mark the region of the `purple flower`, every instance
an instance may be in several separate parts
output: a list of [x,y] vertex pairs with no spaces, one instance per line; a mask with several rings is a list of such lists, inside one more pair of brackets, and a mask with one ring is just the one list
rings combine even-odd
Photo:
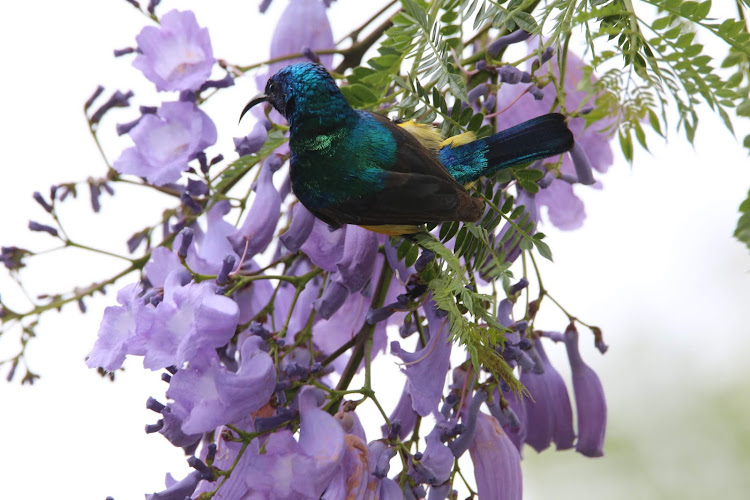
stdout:
[[368,450],[369,454],[368,459],[369,471],[371,475],[368,489],[371,494],[365,497],[366,500],[373,500],[377,499],[386,500],[402,500],[403,494],[397,482],[386,477],[389,470],[389,463],[391,458],[396,455],[396,450],[387,446],[383,441],[378,440],[368,444]]
[[145,346],[144,366],[153,370],[171,366],[181,366],[184,362],[189,361],[198,353],[205,349],[217,348],[226,344],[234,335],[239,315],[238,306],[233,300],[215,293],[215,286],[212,282],[194,283],[185,283],[184,271],[178,270],[169,275],[164,286],[164,299],[155,307],[153,324],[150,329],[141,332],[146,337]]
[[[390,416],[390,420],[393,425],[398,421],[398,432],[395,434],[402,440],[408,436],[414,428],[418,415],[414,410],[412,400],[408,390],[408,382],[402,391],[401,396],[395,408]],[[385,424],[381,427],[384,437],[389,435],[390,430]]]
[[519,452],[500,426],[496,420],[483,413],[479,413],[473,442],[469,448],[470,456],[474,466],[474,474],[477,485],[477,491],[479,498],[513,500],[522,498],[522,478]]
[[299,443],[302,453],[292,458],[292,469],[297,477],[305,479],[293,483],[292,488],[297,492],[312,498],[319,498],[328,486],[333,478],[346,451],[346,445],[345,434],[338,421],[329,414],[319,408],[318,399],[318,389],[306,387],[300,391],[299,397],[300,419],[300,428]]
[[548,188],[541,190],[537,193],[536,198],[539,204],[548,208],[547,214],[550,222],[555,226],[563,230],[574,230],[581,227],[586,216],[583,201],[574,194],[572,185],[560,179],[554,179]]
[[101,367],[108,371],[114,371],[121,367],[127,354],[144,355],[144,340],[137,336],[137,327],[148,328],[153,320],[151,312],[146,310],[146,306],[139,297],[142,290],[137,284],[129,284],[117,293],[117,301],[122,305],[106,307],[97,339],[91,352],[86,359],[86,363],[90,368]]
[[[586,174],[590,167],[604,174],[614,160],[610,143],[613,134],[611,128],[614,122],[613,118],[605,118],[586,128],[584,118],[577,117],[568,119],[568,125],[575,137],[577,150],[569,155],[563,155],[560,169],[561,173],[576,178],[583,184],[589,184],[595,179]],[[574,194],[572,186],[564,180],[554,179],[549,187],[539,191],[536,196],[537,203],[548,208],[548,216],[551,223],[562,230],[573,230],[581,227],[585,216],[583,202]],[[553,85],[548,85],[542,89],[535,89],[532,97],[522,97],[520,101],[503,112],[497,119],[502,122],[502,128],[513,126],[533,117],[549,112],[557,96]],[[566,109],[572,111],[579,109],[587,94],[586,90],[578,90],[578,84],[584,76],[584,62],[573,53],[568,52],[565,81],[566,101]],[[498,108],[505,108],[518,97],[518,91],[512,90],[498,92]],[[559,71],[554,61],[550,63],[552,73],[557,75]],[[545,71],[538,71],[536,75],[542,75]],[[575,177],[576,171],[578,165],[579,174]]]
[[248,337],[240,347],[241,357],[239,368],[236,373],[232,373],[220,364],[218,357],[214,352],[204,357],[194,359],[188,368],[180,370],[172,377],[167,396],[179,403],[188,412],[181,429],[187,434],[193,434],[210,431],[223,424],[230,423],[259,409],[268,402],[276,387],[276,373],[272,359],[261,347],[263,340],[258,337]]
[[522,371],[520,381],[529,391],[531,399],[525,399],[526,421],[527,434],[525,441],[538,452],[547,448],[553,439],[558,450],[572,448],[575,437],[573,429],[572,411],[568,392],[562,377],[551,364],[544,350],[540,338],[535,338],[534,343],[535,349],[543,366],[543,373],[537,374],[530,371]]
[[[371,299],[360,294],[353,294],[349,295],[344,286],[333,281],[331,285],[335,284],[339,294],[345,297],[340,306],[337,313],[329,315],[329,319],[322,319],[316,322],[313,328],[313,341],[323,353],[329,354],[333,352],[356,335],[364,323]],[[346,362],[344,358],[340,357],[332,364],[338,369],[343,369]],[[319,314],[323,307],[328,307],[327,303],[316,300],[314,305]]]
[[281,206],[281,200],[273,182],[273,172],[267,162],[263,166],[255,187],[256,195],[242,225],[238,230],[234,238],[235,247],[242,256],[251,257],[264,250],[273,238],[279,218]]
[[144,28],[136,38],[140,52],[133,62],[134,66],[143,72],[144,76],[155,84],[158,91],[173,91],[198,90],[209,77],[215,61],[207,28],[200,28],[193,13],[189,11],[181,12],[173,9],[161,17],[160,27],[149,26]]
[[247,137],[233,139],[236,153],[237,152],[240,157],[256,153],[261,149],[267,138],[267,131],[263,122],[257,122]]
[[599,378],[593,370],[583,362],[578,347],[578,331],[572,326],[565,331],[564,338],[570,364],[577,411],[578,440],[576,444],[576,451],[588,457],[596,457],[603,456],[603,447],[606,428],[607,408],[603,389]]
[[202,478],[202,473],[196,470],[194,470],[183,479],[179,481],[174,480],[168,473],[165,483],[168,488],[162,492],[146,495],[146,500],[180,500],[188,498],[192,495]]
[[202,436],[202,433],[187,435],[182,430],[182,425],[188,414],[185,408],[181,405],[173,402],[165,406],[150,397],[147,403],[147,408],[161,414],[162,418],[155,424],[146,426],[146,433],[158,432],[164,436],[167,440],[175,446],[184,448],[186,451],[190,449],[194,450]]
[[[305,46],[315,52],[322,50],[332,49],[334,45],[333,37],[325,6],[318,0],[290,0],[277,25],[271,42],[270,53],[271,59],[301,52]],[[275,63],[269,66],[269,75],[273,74],[286,65],[307,60],[303,57]],[[333,55],[319,55],[322,64],[330,69],[333,59]]]
[[421,417],[437,411],[450,361],[450,354],[452,345],[448,338],[450,327],[448,318],[441,318],[437,316],[434,302],[430,301],[424,307],[430,330],[430,338],[425,347],[412,353],[402,350],[399,342],[394,340],[391,344],[391,353],[402,359],[405,365],[404,371],[408,379],[407,386],[412,399],[413,408]]
[[[192,244],[188,247],[186,260],[191,269],[196,273],[213,275],[218,273],[222,266],[224,258],[228,255],[236,256],[235,252],[228,239],[237,229],[222,218],[230,211],[231,207],[229,201],[223,200],[213,205],[206,215],[206,232],[202,231],[196,224]],[[175,239],[174,246],[179,246],[182,236],[178,235]]]
[[[310,281],[307,285],[300,293],[298,297],[290,318],[289,317],[288,329],[286,333],[287,338],[294,339],[297,333],[306,326],[313,311],[313,302],[317,299],[319,292],[319,286],[315,286],[315,281]],[[296,288],[289,283],[281,284],[274,303],[274,308],[273,312],[275,324],[279,329],[284,325],[296,293]],[[297,276],[304,274],[312,270],[310,265],[304,262],[291,274]]]
[[488,45],[486,50],[489,55],[495,58],[499,53],[499,52],[508,46],[525,40],[529,38],[531,34],[523,30],[519,29],[509,34],[499,37],[497,40]]
[[406,283],[410,275],[415,273],[414,266],[407,268],[403,259],[399,260],[397,254],[400,241],[393,239],[386,239],[384,246],[384,252],[389,265],[394,270],[394,276],[402,285]]
[[333,279],[328,284],[323,292],[322,296],[314,301],[313,305],[318,314],[325,320],[329,320],[344,304],[350,296],[349,291],[345,285],[340,282],[340,275],[335,275]]
[[365,500],[370,481],[370,473],[368,465],[369,451],[367,446],[360,437],[352,434],[345,434],[345,448],[343,456],[334,475],[321,498],[327,500],[344,499]]
[[157,247],[152,250],[151,256],[148,262],[145,266],[144,270],[149,283],[155,287],[163,288],[166,282],[167,277],[170,273],[183,267],[177,255],[165,247]]
[[376,233],[358,226],[349,225],[346,230],[342,256],[340,260],[336,263],[336,267],[341,277],[341,283],[345,285],[350,293],[358,292],[366,285],[373,275],[379,243]]
[[197,154],[216,142],[217,136],[216,128],[210,118],[192,103],[179,101],[163,103],[156,114],[146,114],[129,133],[136,146],[125,150],[112,166],[121,174],[132,174],[146,178],[149,183],[159,186],[179,180],[181,173],[188,169],[188,164]]
[[431,432],[425,438],[426,445],[425,450],[420,460],[418,469],[419,482],[426,482],[430,484],[439,484],[448,480],[454,464],[454,456],[450,449],[440,439],[441,433],[441,429],[436,425]]
[[336,263],[340,261],[343,251],[343,242],[347,228],[331,231],[328,225],[316,218],[311,232],[300,248],[315,265],[329,272],[336,272]]
[[294,252],[299,250],[311,234],[315,224],[316,217],[306,209],[301,203],[296,203],[292,212],[292,218],[291,223],[287,231],[280,236],[280,240],[289,251]]

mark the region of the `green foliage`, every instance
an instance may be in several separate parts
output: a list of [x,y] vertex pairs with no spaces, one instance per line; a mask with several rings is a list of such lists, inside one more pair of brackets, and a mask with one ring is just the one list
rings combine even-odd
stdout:
[[750,250],[750,191],[747,198],[740,204],[739,210],[741,214],[734,233],[735,238],[746,245]]
[[415,236],[419,245],[435,253],[438,258],[436,265],[438,269],[438,275],[428,283],[433,293],[432,298],[440,309],[447,311],[450,323],[450,335],[452,340],[465,348],[477,373],[483,368],[504,381],[517,393],[524,391],[523,385],[513,376],[512,369],[507,363],[494,349],[503,346],[505,329],[494,316],[493,297],[473,291],[473,285],[466,280],[466,273],[457,256],[429,234],[421,233]]
[[[610,66],[613,59],[621,56],[625,67],[608,69],[600,80],[588,89],[597,99],[597,115],[590,117],[590,121],[605,114],[615,117],[621,149],[628,160],[633,159],[633,134],[643,148],[647,148],[641,122],[646,120],[658,134],[663,135],[657,112],[666,123],[665,108],[674,102],[679,114],[678,127],[683,129],[690,143],[694,140],[699,115],[696,106],[705,103],[719,115],[731,131],[732,127],[729,111],[733,108],[743,111],[743,104],[750,108],[746,89],[738,90],[738,84],[747,76],[747,60],[750,53],[750,37],[742,21],[730,19],[718,23],[708,18],[712,1],[648,0],[643,2],[658,8],[661,16],[648,23],[635,10],[632,0],[607,0],[594,2],[582,2],[570,17],[571,24],[583,24],[595,67]],[[714,57],[704,53],[704,46],[698,42],[699,33],[720,37],[731,49],[730,57],[721,65],[725,68],[735,67],[738,71],[728,79],[713,65]],[[615,47],[605,47],[604,38],[615,43]],[[558,24],[562,37],[567,32]]]
[[230,164],[220,175],[217,182],[212,185],[214,191],[220,193],[225,193],[245,175],[262,159],[267,157],[277,148],[288,140],[281,129],[276,128],[268,133],[267,139],[260,151],[254,154],[244,156],[239,158]]
[[[559,96],[554,106],[571,115],[581,113],[587,126],[616,138],[626,160],[633,162],[639,147],[648,150],[646,127],[665,138],[669,127],[666,110],[673,105],[678,111],[677,127],[693,142],[699,122],[699,106],[704,104],[717,113],[731,130],[731,111],[742,117],[750,116],[750,36],[743,20],[711,18],[711,1],[653,0],[558,0],[547,2],[528,0],[401,0],[402,10],[392,17],[393,26],[387,30],[375,57],[350,72],[344,94],[353,106],[373,110],[384,104],[401,119],[437,125],[444,137],[471,131],[482,137],[494,133],[498,127],[468,103],[468,91],[480,81],[488,84],[491,92],[501,88],[492,70],[480,71],[473,65],[481,60],[490,65],[514,64],[519,67],[551,46],[556,54],[549,71],[532,71],[532,83],[538,86],[553,85]],[[492,313],[496,299],[471,291],[474,272],[507,285],[511,277],[507,255],[510,251],[536,252],[551,261],[552,252],[526,211],[504,187],[514,185],[533,195],[545,171],[519,167],[499,172],[494,179],[478,181],[471,189],[472,195],[482,199],[490,209],[476,224],[454,222],[441,225],[437,239],[425,234],[399,244],[398,256],[409,265],[417,260],[418,245],[436,252],[440,262],[432,271],[429,285],[439,306],[449,312],[452,338],[467,349],[476,368],[483,366],[518,390],[508,366],[494,350],[503,340],[503,330]],[[493,59],[482,50],[493,38],[519,30],[545,35],[527,57],[518,61],[505,61],[503,52]],[[571,39],[581,34],[588,47],[588,62],[580,75],[567,50]],[[723,61],[705,52],[701,36],[717,36],[725,42],[729,52]],[[750,202],[745,201],[736,236],[745,243],[750,239]],[[571,82],[588,96],[574,109],[568,109]],[[648,6],[656,7],[658,15],[647,19]],[[453,252],[444,247],[452,241]],[[744,142],[750,149],[750,135]]]

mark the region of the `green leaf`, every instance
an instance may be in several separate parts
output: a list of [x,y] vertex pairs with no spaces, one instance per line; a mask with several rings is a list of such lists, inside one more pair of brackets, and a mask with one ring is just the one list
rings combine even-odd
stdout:
[[736,109],[737,116],[750,117],[750,99],[743,101]]
[[477,132],[481,128],[484,117],[483,113],[478,113],[473,115],[466,128],[470,131]]
[[404,239],[399,247],[397,251],[397,256],[398,260],[403,260],[413,247],[414,246],[410,240]]
[[522,12],[515,13],[512,18],[515,23],[522,29],[530,33],[537,33],[539,30],[539,26],[534,18],[529,13],[521,11]]
[[[741,214],[734,233],[734,237],[746,245],[750,251],[750,191],[747,198],[740,204],[739,210]],[[744,140],[747,144],[749,136]]]
[[543,241],[537,238],[532,238],[532,242],[541,256],[551,261],[553,261],[552,253],[548,245]]
[[649,108],[648,111],[649,121],[651,126],[653,130],[659,134],[660,136],[664,137],[664,134],[662,133],[659,120],[656,114],[653,110]]
[[652,24],[652,28],[655,30],[662,30],[668,26],[671,22],[671,16],[667,16],[655,20]]
[[521,182],[535,182],[540,180],[545,174],[540,170],[534,169],[520,169],[513,172],[515,177]]
[[412,266],[416,261],[419,255],[419,245],[412,245],[405,257],[404,262],[406,267]]
[[638,141],[643,148],[648,151],[649,149],[647,145],[646,140],[645,134],[639,122],[635,121],[634,126],[635,134]]
[[369,88],[364,85],[357,83],[341,87],[342,93],[352,107],[359,108],[364,107],[368,105],[377,102],[378,98]]
[[632,139],[629,131],[619,131],[618,133],[621,149],[627,161],[632,163],[633,157],[633,148]]

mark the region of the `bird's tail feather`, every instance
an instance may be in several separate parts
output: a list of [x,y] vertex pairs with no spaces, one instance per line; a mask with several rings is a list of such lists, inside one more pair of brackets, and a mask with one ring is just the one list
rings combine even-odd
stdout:
[[486,138],[481,139],[462,146],[443,148],[437,155],[455,179],[464,184],[474,181],[483,176],[488,176],[502,169],[554,156],[570,150],[574,143],[573,135],[567,126],[564,115],[556,113],[552,113],[537,117]]

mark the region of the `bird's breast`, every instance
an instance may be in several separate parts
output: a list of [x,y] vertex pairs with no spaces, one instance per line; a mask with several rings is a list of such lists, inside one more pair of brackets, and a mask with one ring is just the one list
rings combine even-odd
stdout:
[[383,189],[389,165],[396,158],[395,143],[390,136],[373,127],[373,123],[364,123],[360,121],[351,127],[343,127],[335,131],[306,137],[292,137],[290,143],[291,153],[291,167],[290,176],[294,193],[308,209],[315,210],[366,196]]

